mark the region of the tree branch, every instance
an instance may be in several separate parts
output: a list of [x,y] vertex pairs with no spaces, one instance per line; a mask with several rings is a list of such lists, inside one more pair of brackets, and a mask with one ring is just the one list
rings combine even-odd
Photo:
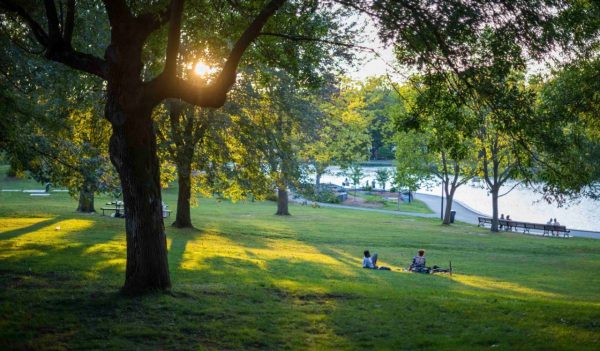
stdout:
[[47,34],[44,30],[22,7],[11,1],[7,0],[0,0],[0,8],[8,12],[13,12],[26,23],[29,28],[33,34],[36,40],[43,46],[47,46],[49,39]]
[[174,77],[176,76],[177,60],[179,52],[180,40],[181,23],[183,8],[183,0],[172,0],[170,8],[170,18],[167,47],[165,67],[164,66],[163,74]]
[[214,82],[209,85],[201,86],[189,80],[185,80],[172,75],[161,74],[145,85],[145,97],[155,105],[166,98],[179,98],[191,104],[202,107],[221,107],[225,102],[227,94],[235,82],[237,73],[237,68],[243,54],[248,47],[259,35],[261,30],[267,21],[283,4],[286,0],[271,0],[261,11],[249,26],[245,30],[237,41],[232,49],[222,70]]
[[269,36],[278,37],[293,41],[299,41],[318,42],[332,45],[358,49],[372,52],[373,53],[378,54],[375,49],[364,46],[343,42],[332,40],[318,38],[306,36],[301,36],[289,34],[282,33],[268,32],[262,32],[258,34],[261,36]]
[[498,195],[498,198],[502,197],[506,195],[516,188],[518,185],[522,184],[522,182],[518,182],[512,186],[509,190],[500,195]]
[[52,39],[61,37],[60,36],[59,23],[57,15],[57,12],[54,0],[45,0],[44,2],[46,13],[47,20],[48,24],[48,29],[49,37]]
[[55,7],[52,1],[46,2],[47,15],[50,35],[46,34],[40,25],[27,12],[23,7],[10,0],[0,0],[0,7],[6,11],[15,13],[21,20],[25,22],[32,32],[37,40],[45,49],[45,56],[50,60],[62,63],[75,69],[95,75],[101,78],[105,78],[107,69],[107,66],[105,61],[92,55],[73,50],[70,44],[65,42],[58,31],[58,20]]
[[70,0],[68,1],[67,2],[67,11],[63,34],[64,41],[70,45],[71,45],[73,32],[74,28],[75,8],[75,0]]
[[120,22],[124,23],[132,19],[132,15],[125,1],[126,0],[103,0],[104,5],[107,12],[110,23],[113,28],[118,27]]

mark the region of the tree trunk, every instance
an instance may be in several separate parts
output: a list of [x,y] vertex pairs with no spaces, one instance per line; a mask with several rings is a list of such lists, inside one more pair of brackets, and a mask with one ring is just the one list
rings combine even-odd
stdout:
[[184,165],[178,165],[178,181],[179,185],[176,218],[172,225],[173,226],[179,228],[192,228],[193,226],[191,220],[190,208],[191,188],[191,161],[190,164]]
[[443,224],[447,225],[451,224],[451,214],[453,199],[453,193],[451,192],[450,194],[446,194],[446,206],[444,210],[444,213]]
[[95,212],[94,203],[94,191],[90,190],[92,188],[85,182],[79,192],[79,199],[78,206],[76,212],[91,213]]
[[278,187],[278,195],[277,210],[276,215],[290,215],[288,208],[288,196],[287,189],[285,186],[282,186]]
[[171,286],[168,266],[166,240],[162,215],[162,207],[159,168],[154,127],[151,118],[151,107],[134,109],[126,112],[120,108],[115,96],[109,93],[106,114],[113,127],[113,133],[110,140],[110,157],[119,174],[122,185],[125,213],[127,252],[126,274],[123,293],[134,295],[150,291],[167,289]]
[[320,189],[320,183],[322,175],[319,171],[316,172],[315,183],[315,193],[319,193]]
[[498,201],[499,189],[495,187],[493,187],[491,192],[492,196],[492,220],[491,231],[493,232],[497,232],[499,231],[498,220]]

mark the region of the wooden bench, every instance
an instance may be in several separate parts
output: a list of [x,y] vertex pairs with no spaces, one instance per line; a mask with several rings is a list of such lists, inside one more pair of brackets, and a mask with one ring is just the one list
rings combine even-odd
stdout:
[[[563,237],[570,237],[570,231],[564,226],[558,226],[545,224],[525,222],[515,221],[502,219],[498,219],[498,223],[499,229],[504,229],[508,231],[512,231],[513,229],[522,228],[524,233],[530,233],[531,230],[535,230],[542,231],[544,236],[554,236],[556,233],[556,236],[563,235]],[[486,217],[478,217],[478,227],[485,227],[486,224],[492,224],[492,218]]]

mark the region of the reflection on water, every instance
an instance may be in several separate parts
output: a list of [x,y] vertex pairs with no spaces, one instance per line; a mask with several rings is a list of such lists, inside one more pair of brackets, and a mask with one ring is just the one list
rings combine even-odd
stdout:
[[[558,208],[555,204],[549,204],[544,201],[539,193],[535,193],[533,189],[518,185],[513,191],[499,199],[499,211],[515,220],[545,223],[551,218],[556,218],[562,224],[570,228],[596,231],[600,231],[600,201],[584,199],[565,207]],[[458,188],[455,197],[458,201],[479,212],[490,215],[492,211],[491,197],[482,184],[471,183]],[[322,177],[322,183],[330,183],[341,185],[345,178],[341,173],[339,167],[330,167],[327,174]],[[386,168],[391,171],[395,167],[365,167],[362,172],[366,175],[361,181],[362,186],[367,182],[371,183],[375,178],[375,171],[380,168]],[[419,192],[437,195],[441,194],[441,186],[433,184],[430,188],[422,188]],[[501,189],[501,193],[510,189],[515,183],[509,183]],[[391,186],[388,182],[386,189]],[[381,188],[378,183],[377,188]]]

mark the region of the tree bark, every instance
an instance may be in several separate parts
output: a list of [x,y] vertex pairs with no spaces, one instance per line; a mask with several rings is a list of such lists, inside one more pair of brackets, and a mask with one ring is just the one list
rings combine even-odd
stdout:
[[491,192],[492,198],[492,220],[491,231],[493,232],[497,232],[499,231],[498,220],[498,209],[499,187],[493,187]]
[[171,285],[168,267],[166,239],[162,215],[162,207],[159,168],[154,127],[151,118],[151,107],[125,112],[119,109],[109,92],[108,100],[107,117],[113,124],[113,132],[110,142],[110,157],[119,174],[122,186],[125,212],[127,251],[126,275],[123,292],[130,295],[134,295],[150,291],[167,289]]
[[320,192],[320,186],[321,178],[322,174],[318,171],[316,172],[315,183],[315,193],[319,194],[318,193]]
[[443,224],[447,225],[451,224],[451,213],[453,201],[453,195],[455,195],[451,192],[450,194],[446,194],[446,205],[444,211],[444,213]]
[[84,183],[79,193],[79,197],[78,206],[76,212],[91,213],[95,212],[94,203],[94,192],[88,184]]
[[176,219],[171,225],[178,228],[193,228],[191,220],[190,206],[191,190],[191,160],[189,165],[178,165],[178,182],[179,186]]
[[279,187],[278,188],[278,201],[277,206],[278,204],[276,215],[290,215],[288,207],[288,196],[287,189],[285,186],[281,186]]

